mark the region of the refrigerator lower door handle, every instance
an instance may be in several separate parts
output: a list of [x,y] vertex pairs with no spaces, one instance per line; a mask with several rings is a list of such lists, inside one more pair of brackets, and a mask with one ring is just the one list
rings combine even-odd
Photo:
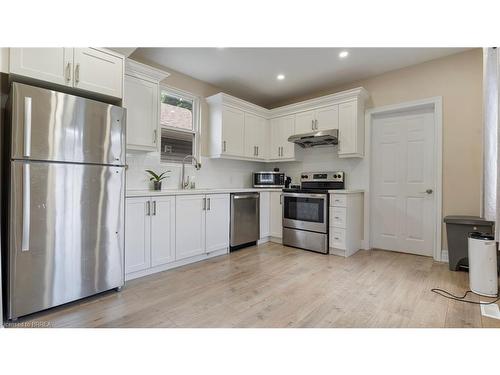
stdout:
[[23,207],[22,230],[21,251],[29,251],[30,225],[30,163],[24,163],[23,168]]

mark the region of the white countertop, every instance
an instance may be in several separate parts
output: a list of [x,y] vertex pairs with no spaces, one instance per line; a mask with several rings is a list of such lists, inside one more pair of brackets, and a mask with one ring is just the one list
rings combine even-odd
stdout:
[[206,194],[219,194],[226,193],[249,192],[281,192],[283,189],[275,188],[229,188],[225,189],[219,188],[200,188],[196,189],[187,189],[183,190],[179,189],[168,189],[159,191],[147,190],[126,190],[126,197],[153,196],[185,195]]
[[[249,192],[280,192],[283,190],[279,188],[225,188],[227,189],[219,188],[201,188],[197,189],[187,189],[183,190],[179,189],[168,189],[159,191],[147,190],[126,190],[126,197],[155,196],[184,195],[207,194],[221,194],[226,193]],[[364,190],[358,189],[345,189],[341,190],[329,190],[328,193],[343,194],[351,194],[364,193]]]
[[351,194],[364,193],[364,190],[358,189],[345,189],[341,190],[328,190],[328,191],[331,195],[332,193],[337,194]]

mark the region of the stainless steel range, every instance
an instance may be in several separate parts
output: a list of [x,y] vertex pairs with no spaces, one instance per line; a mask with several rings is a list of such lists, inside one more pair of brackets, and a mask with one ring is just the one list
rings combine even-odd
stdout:
[[341,171],[336,172],[306,172],[301,174],[301,187],[297,189],[283,189],[283,209],[282,213],[283,223],[283,244],[286,245],[327,254],[328,252],[329,206],[329,190],[345,189],[345,173]]

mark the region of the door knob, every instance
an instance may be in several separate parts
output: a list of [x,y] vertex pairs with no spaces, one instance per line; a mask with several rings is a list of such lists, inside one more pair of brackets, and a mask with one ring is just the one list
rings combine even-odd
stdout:
[[423,192],[422,193],[428,194],[432,194],[433,192],[433,190],[431,189],[427,189]]

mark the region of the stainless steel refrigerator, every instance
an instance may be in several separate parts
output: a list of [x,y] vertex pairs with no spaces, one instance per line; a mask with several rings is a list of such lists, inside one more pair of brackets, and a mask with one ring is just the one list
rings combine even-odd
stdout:
[[125,110],[117,106],[19,83],[13,83],[10,96],[9,115],[11,126],[7,135],[10,159],[7,164],[7,174],[10,179],[7,196],[8,216],[7,291],[8,297],[7,308],[8,318],[12,319],[115,288],[120,288],[124,283],[124,230],[125,160]]

